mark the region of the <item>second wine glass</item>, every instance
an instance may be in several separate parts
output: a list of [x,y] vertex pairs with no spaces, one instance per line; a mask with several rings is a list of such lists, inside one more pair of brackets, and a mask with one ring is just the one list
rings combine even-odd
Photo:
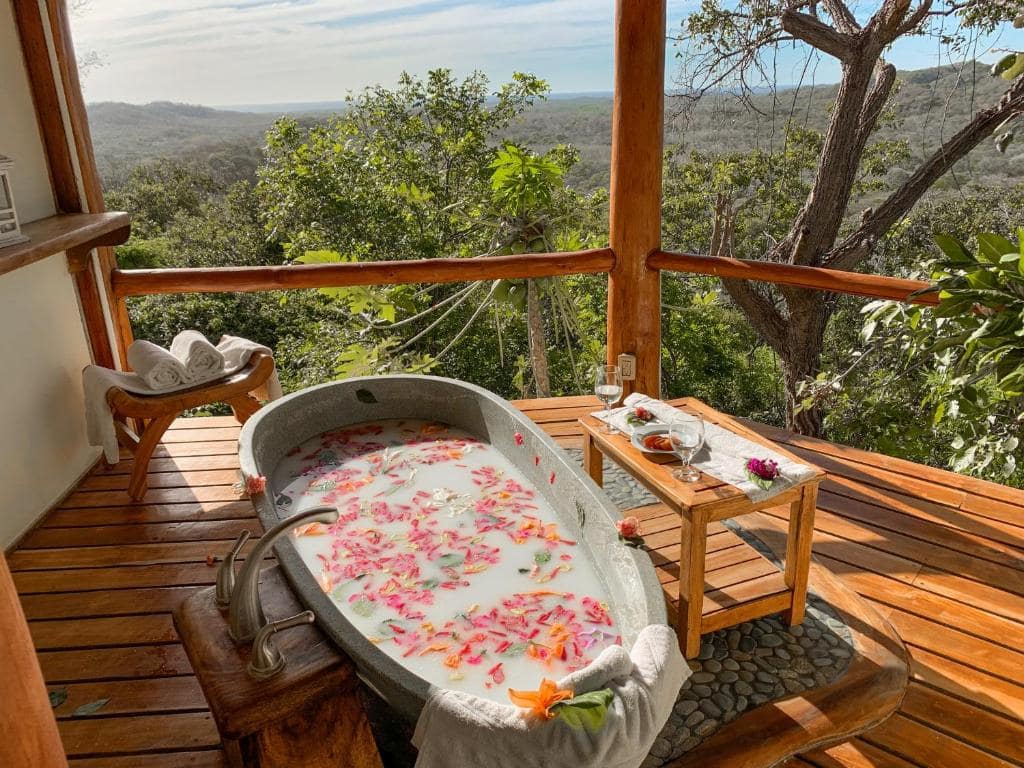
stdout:
[[691,462],[703,445],[705,436],[704,423],[699,417],[684,413],[680,413],[669,422],[669,437],[672,447],[682,462],[682,466],[672,472],[674,478],[690,483],[697,482],[700,478],[700,471],[692,466]]
[[604,434],[616,434],[618,430],[611,425],[611,406],[621,397],[623,389],[620,368],[616,365],[603,365],[596,368],[594,390],[595,394],[605,405],[605,412],[604,417],[605,421]]

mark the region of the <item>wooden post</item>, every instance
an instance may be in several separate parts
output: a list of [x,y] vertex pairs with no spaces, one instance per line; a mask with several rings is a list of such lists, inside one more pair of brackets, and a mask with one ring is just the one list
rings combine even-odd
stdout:
[[0,657],[5,668],[0,675],[0,765],[24,768],[67,768],[67,763],[41,671],[23,611],[4,556],[0,552]]
[[[93,156],[84,105],[80,91],[77,68],[71,43],[64,0],[47,0],[45,17],[36,0],[15,0],[13,7],[35,109],[49,169],[57,213],[103,212],[104,208]],[[101,285],[108,292],[111,250],[103,249],[100,261],[106,271],[96,277],[91,268],[76,271],[73,276],[80,300],[83,318],[95,364],[114,367],[114,354],[99,293]],[[53,40],[57,69],[51,59],[47,30]],[[61,94],[69,116],[70,124],[65,123]],[[79,171],[83,185],[79,187]]]
[[[98,213],[106,211],[101,180],[96,163],[89,124],[81,86],[66,0],[47,0],[48,15],[68,112],[69,123],[78,161],[83,189],[89,212]],[[125,299],[114,296],[112,286],[112,271],[118,267],[112,247],[100,247],[96,249],[98,271],[97,280],[104,293],[111,318],[116,349],[111,350],[111,367],[115,354],[123,368],[127,368],[126,350],[133,339],[132,328]],[[99,336],[101,327],[104,338],[109,338],[102,306],[97,295],[95,311],[100,313],[102,322],[89,324],[90,336]],[[95,340],[94,345],[103,343]]]
[[617,258],[610,275],[608,289],[607,342],[609,364],[615,364],[620,353],[636,354],[636,381],[624,382],[625,392],[638,391],[660,397],[660,275],[646,266],[647,256],[660,248],[666,27],[666,0],[616,0],[614,95],[610,195],[610,245]]

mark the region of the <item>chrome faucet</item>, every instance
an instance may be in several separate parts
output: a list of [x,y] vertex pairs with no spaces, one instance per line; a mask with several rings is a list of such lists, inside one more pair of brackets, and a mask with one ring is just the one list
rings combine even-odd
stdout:
[[301,525],[314,522],[331,523],[337,521],[339,514],[337,509],[329,506],[320,506],[303,511],[283,521],[265,533],[247,557],[238,575],[229,606],[229,634],[236,644],[251,642],[258,632],[268,623],[259,597],[259,584],[262,561],[276,540],[284,534]]
[[224,557],[217,572],[216,581],[216,603],[218,607],[225,608],[229,606],[236,581],[234,569],[236,559],[241,550],[250,537],[251,532],[243,529],[229,551]]
[[291,617],[269,623],[259,630],[253,643],[252,651],[247,669],[249,675],[257,680],[265,680],[278,674],[285,667],[285,659],[273,640],[275,634],[293,627],[311,624],[316,620],[313,612],[308,610]]

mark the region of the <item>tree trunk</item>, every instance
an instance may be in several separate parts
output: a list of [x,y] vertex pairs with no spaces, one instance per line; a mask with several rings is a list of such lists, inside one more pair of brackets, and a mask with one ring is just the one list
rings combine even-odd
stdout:
[[821,357],[826,329],[831,313],[828,295],[818,292],[802,291],[787,297],[789,310],[787,342],[782,349],[777,350],[781,358],[785,389],[785,412],[787,428],[800,434],[816,437],[823,436],[823,409],[819,403],[805,409],[799,408],[802,399],[798,394],[801,383],[817,376],[821,368]]
[[547,356],[547,344],[539,296],[539,290],[534,280],[527,280],[527,320],[530,357],[537,397],[551,397],[550,379]]

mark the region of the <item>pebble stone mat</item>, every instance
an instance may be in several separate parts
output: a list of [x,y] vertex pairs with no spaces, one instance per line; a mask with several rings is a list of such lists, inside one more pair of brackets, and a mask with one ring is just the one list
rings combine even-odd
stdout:
[[[744,712],[777,699],[830,684],[846,671],[852,656],[852,636],[849,629],[823,601],[809,593],[806,618],[802,625],[788,628],[777,614],[706,635],[698,658],[690,662],[693,674],[682,687],[673,712],[641,768],[656,768],[681,756]],[[621,510],[656,503],[656,499],[626,471],[606,458],[604,462],[604,491]],[[724,523],[749,544],[778,565],[778,558],[763,543],[735,524],[733,519]],[[568,450],[570,454],[582,461],[582,451]]]
[[[694,673],[681,688],[674,710],[641,768],[657,768],[685,754],[740,714],[775,700],[832,683],[846,671],[852,656],[852,632],[822,600],[809,593],[806,618],[802,625],[788,628],[777,614],[706,635],[698,657],[689,663]],[[415,762],[415,751],[410,747],[411,729],[374,696],[365,701],[385,766],[389,768],[406,768]],[[621,510],[656,503],[656,499],[620,466],[604,459],[604,491]],[[724,521],[737,535],[778,565],[772,550],[731,521]],[[569,449],[569,453],[582,462],[582,451]]]

